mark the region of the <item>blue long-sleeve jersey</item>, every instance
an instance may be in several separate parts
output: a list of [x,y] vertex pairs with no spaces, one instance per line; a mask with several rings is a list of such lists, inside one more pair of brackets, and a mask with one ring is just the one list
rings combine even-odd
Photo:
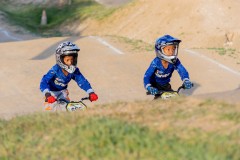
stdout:
[[82,74],[78,68],[73,72],[75,73],[69,73],[66,77],[62,71],[62,68],[57,64],[56,64],[49,70],[47,74],[44,75],[40,83],[40,88],[41,92],[45,93],[51,91],[59,91],[63,90],[67,88],[68,84],[71,80],[72,79],[76,81],[79,87],[88,93],[93,92],[92,88],[90,84],[87,80]]
[[186,80],[184,79],[189,79],[189,75],[187,71],[181,63],[179,59],[178,58],[175,64],[173,64],[169,63],[167,68],[164,68],[163,66],[160,58],[156,57],[151,63],[144,76],[144,87],[146,88],[152,84],[155,83],[162,85],[164,85],[170,82],[170,79],[174,70],[177,70],[180,76],[182,81]]

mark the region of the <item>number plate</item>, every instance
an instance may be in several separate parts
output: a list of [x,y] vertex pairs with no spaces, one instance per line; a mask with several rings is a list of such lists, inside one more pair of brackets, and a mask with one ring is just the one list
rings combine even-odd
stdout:
[[161,96],[162,99],[167,99],[178,96],[179,95],[175,92],[164,92]]
[[69,103],[68,103],[67,107],[66,107],[68,111],[72,112],[78,110],[85,110],[87,107],[84,103],[80,102],[71,102]]

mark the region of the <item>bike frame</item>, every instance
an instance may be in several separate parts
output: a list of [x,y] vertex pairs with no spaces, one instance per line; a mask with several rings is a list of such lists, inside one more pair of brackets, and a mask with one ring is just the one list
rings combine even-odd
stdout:
[[65,106],[66,111],[72,112],[74,111],[81,110],[85,110],[87,109],[87,105],[82,101],[87,100],[89,100],[89,97],[84,97],[83,99],[82,97],[80,101],[68,101],[64,99],[61,99],[57,100],[57,103],[61,105],[63,105],[63,103],[67,104]]
[[73,112],[74,111],[81,110],[85,110],[87,109],[87,105],[82,101],[87,100],[89,100],[89,97],[83,97],[85,98],[81,98],[80,101],[68,101],[65,99],[58,99],[56,102],[52,103],[48,103],[44,104],[45,108],[45,112],[46,110],[51,111],[57,111],[57,110]]
[[[157,94],[154,95],[159,95],[159,98],[163,99],[167,99],[178,96],[181,89],[185,89],[185,86],[182,84],[175,92],[174,90],[172,91],[159,90]],[[151,95],[151,93],[150,92],[146,92],[147,95]]]

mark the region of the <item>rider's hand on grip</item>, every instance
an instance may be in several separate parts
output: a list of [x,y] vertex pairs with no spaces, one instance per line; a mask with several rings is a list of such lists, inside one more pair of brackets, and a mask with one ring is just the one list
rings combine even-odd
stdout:
[[185,89],[189,89],[193,87],[193,83],[188,79],[184,80],[184,87]]
[[45,99],[46,97],[45,102],[51,103],[54,103],[56,100],[56,98],[52,96],[48,91],[45,95]]
[[159,94],[158,93],[158,89],[150,86],[148,87],[147,88],[148,92],[152,94],[151,95]]
[[92,101],[96,101],[98,98],[97,94],[96,94],[93,92],[89,94],[89,99],[92,103]]

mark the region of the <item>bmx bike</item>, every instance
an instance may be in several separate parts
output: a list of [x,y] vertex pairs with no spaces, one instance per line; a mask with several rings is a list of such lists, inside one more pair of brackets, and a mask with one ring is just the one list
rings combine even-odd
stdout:
[[[168,91],[164,90],[159,90],[155,96],[156,98],[153,99],[160,99],[158,98],[163,99],[171,99],[171,98],[179,96],[179,93],[181,89],[186,89],[183,83],[177,90]],[[151,94],[150,92],[146,92],[147,95],[151,95]],[[192,85],[193,87],[193,84]]]
[[53,103],[49,103],[45,102],[44,107],[45,107],[45,111],[59,111],[57,110],[64,111],[73,112],[78,110],[82,110],[82,111],[87,109],[87,105],[82,101],[89,100],[89,97],[85,97],[83,98],[82,98],[78,101],[68,101],[65,99],[58,99]]

